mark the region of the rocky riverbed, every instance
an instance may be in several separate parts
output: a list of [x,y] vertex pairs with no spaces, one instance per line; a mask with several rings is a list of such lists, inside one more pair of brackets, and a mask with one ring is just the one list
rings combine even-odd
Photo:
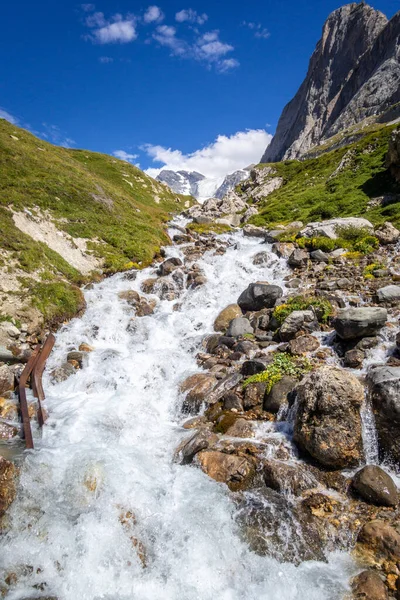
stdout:
[[[174,243],[151,269],[119,275],[86,290],[87,312],[60,331],[47,374],[49,423],[36,443],[39,450],[25,460],[17,488],[15,465],[4,457],[1,463],[0,507],[3,515],[3,536],[10,549],[3,561],[3,596],[13,598],[68,598],[127,597],[133,582],[143,590],[142,598],[154,598],[155,590],[169,598],[222,597],[252,599],[268,592],[270,598],[399,598],[400,537],[398,503],[400,347],[399,333],[400,265],[398,261],[399,232],[388,223],[377,230],[361,219],[304,226],[298,223],[273,231],[246,225],[243,232],[220,236],[196,234],[181,218],[170,231]],[[22,364],[0,366],[3,439],[17,447],[18,427],[13,389]],[[7,324],[24,350],[27,338],[22,330]],[[353,238],[351,249],[336,247],[341,234]],[[241,557],[242,567],[229,577],[234,552]],[[208,581],[191,579],[199,564]],[[100,577],[90,572],[101,563],[105,569]],[[119,547],[121,531],[131,542]],[[264,570],[251,585],[256,567]],[[166,570],[170,573],[167,588],[162,586]],[[114,564],[115,555],[131,567]],[[40,539],[47,540],[45,560]],[[214,551],[219,567],[211,566]],[[188,561],[186,574],[182,574],[184,559]]]

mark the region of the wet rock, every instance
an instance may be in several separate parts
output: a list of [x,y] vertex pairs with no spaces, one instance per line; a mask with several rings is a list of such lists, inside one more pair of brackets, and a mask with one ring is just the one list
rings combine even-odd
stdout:
[[246,377],[248,377],[262,372],[265,371],[266,366],[264,362],[260,360],[249,360],[244,362],[241,369],[241,374]]
[[319,342],[314,336],[310,335],[303,335],[291,340],[289,344],[288,350],[291,355],[296,356],[300,356],[304,354],[316,351],[320,346]]
[[17,404],[9,399],[3,398],[5,397],[0,397],[0,418],[9,420],[14,421],[18,420],[18,408]]
[[86,343],[81,343],[78,349],[81,352],[85,352],[89,353],[93,351],[94,349],[95,348]]
[[183,234],[178,234],[174,236],[173,237],[173,242],[178,245],[188,243],[191,241],[191,237],[189,235]]
[[296,248],[289,257],[288,262],[289,266],[293,267],[294,268],[301,268],[307,266],[308,261],[309,259],[309,255],[307,251],[300,249]]
[[254,237],[265,238],[266,234],[266,230],[264,228],[255,226],[250,224],[248,224],[243,227],[243,232],[244,236],[249,237]]
[[243,412],[243,406],[242,401],[239,395],[233,391],[231,391],[224,395],[222,399],[223,409],[227,411],[232,410],[232,409],[238,412]]
[[367,465],[355,474],[352,483],[353,489],[366,501],[379,506],[396,506],[398,502],[398,494],[397,489],[391,477],[382,469],[378,466],[371,465]]
[[386,587],[378,573],[375,571],[368,570],[362,572],[353,579],[351,584],[352,590],[352,600],[388,600],[388,593]]
[[211,430],[204,427],[195,433],[188,439],[184,440],[179,446],[176,451],[176,459],[183,465],[190,464],[193,460],[196,454],[203,450],[206,450],[218,441],[218,436],[210,431]]
[[118,293],[118,298],[125,301],[132,306],[136,306],[137,304],[140,300],[140,296],[137,291],[131,290],[125,290],[127,291],[122,291]]
[[255,266],[260,265],[267,264],[270,260],[270,256],[268,252],[264,251],[259,253],[258,253],[254,256],[253,261],[252,261]]
[[66,362],[61,365],[53,370],[50,374],[51,379],[53,383],[60,383],[67,380],[70,376],[76,373],[75,369],[70,363]]
[[400,231],[396,228],[390,222],[386,222],[373,233],[378,239],[380,243],[384,245],[396,243],[400,238]]
[[[363,526],[358,535],[357,543],[359,555],[366,551],[372,554],[377,562],[387,559],[391,559],[400,560],[400,534],[388,523],[382,520],[377,519],[368,522]],[[363,548],[359,548],[360,544]]]
[[228,328],[231,321],[236,318],[242,317],[242,313],[241,309],[238,304],[231,304],[221,311],[215,320],[214,325],[214,330],[217,331],[225,332]]
[[143,298],[142,298],[139,303],[136,307],[136,316],[138,317],[142,317],[152,315],[156,306],[156,301],[154,300],[150,300],[148,301]]
[[300,311],[294,311],[286,317],[279,330],[279,336],[282,342],[287,342],[295,338],[297,333],[301,331],[313,331],[319,328],[314,312],[311,310],[304,310]]
[[251,283],[248,287],[240,296],[237,303],[243,311],[259,311],[265,308],[270,308],[274,307],[277,300],[282,297],[283,291],[281,287],[264,283]]
[[274,385],[269,393],[264,397],[263,408],[266,411],[275,414],[279,412],[281,408],[289,405],[289,397],[298,383],[297,379],[287,376],[283,376],[281,380]]
[[14,374],[11,368],[6,365],[2,365],[4,366],[0,366],[0,395],[4,395],[3,394],[14,389]]
[[206,450],[197,454],[197,459],[202,470],[210,477],[219,482],[227,484],[230,489],[234,491],[245,488],[250,482],[254,474],[254,467],[250,461],[245,458],[216,451],[210,451]]
[[344,365],[349,368],[358,369],[362,368],[363,362],[365,358],[365,353],[361,350],[356,348],[346,352],[344,358]]
[[15,466],[12,462],[8,461],[1,456],[0,457],[0,517],[2,517],[14,500],[16,493],[16,481],[17,471]]
[[218,382],[215,376],[205,373],[198,373],[188,377],[180,386],[180,391],[183,393],[187,393],[183,403],[182,410],[185,412],[194,412],[198,411],[203,403],[207,403],[208,396]]
[[389,285],[384,287],[377,290],[377,297],[379,302],[396,303],[400,302],[400,286],[394,285]]
[[311,473],[308,472],[306,467],[300,463],[295,465],[275,460],[269,460],[264,462],[263,473],[264,481],[266,486],[278,492],[286,494],[289,493],[298,496],[303,492],[309,489],[316,487],[318,483]]
[[294,441],[302,450],[307,452],[321,464],[327,467],[339,469],[357,465],[362,457],[361,419],[359,410],[364,398],[364,389],[356,377],[350,373],[341,369],[325,366],[308,375],[297,388],[297,394],[298,408],[295,420],[294,435]]
[[227,337],[241,337],[247,334],[253,334],[254,330],[250,323],[248,319],[244,317],[238,317],[231,320],[228,327],[227,332]]
[[253,356],[255,353],[259,351],[259,349],[257,345],[253,342],[248,340],[240,340],[234,347],[234,351],[241,354],[246,356],[249,357]]
[[243,377],[240,373],[235,373],[228,375],[219,381],[212,391],[208,394],[207,399],[208,404],[213,404],[217,402],[228,392],[234,388],[242,381]]
[[76,351],[72,351],[67,354],[67,360],[70,364],[77,363],[79,366],[79,368],[82,368],[85,355],[85,353],[83,352]]
[[185,423],[181,426],[185,429],[195,429],[200,428],[207,423],[207,420],[205,416],[197,416],[191,418],[184,422]]
[[10,424],[4,422],[0,422],[0,440],[6,441],[11,439],[17,436],[18,434],[18,428]]
[[176,257],[172,257],[163,262],[159,267],[157,271],[157,274],[161,276],[165,276],[169,275],[177,268],[183,265],[182,260]]
[[226,432],[226,436],[241,438],[251,438],[255,435],[253,423],[245,418],[240,418],[235,420],[234,424],[229,427]]
[[266,390],[267,384],[263,382],[257,382],[249,384],[245,387],[243,405],[246,410],[248,410],[262,404]]
[[337,316],[333,321],[333,325],[339,337],[345,340],[354,339],[371,336],[377,333],[385,324],[387,320],[387,312],[385,308],[365,307],[353,308],[340,309]]
[[[152,294],[154,291],[155,285],[157,281],[157,278],[149,278],[145,280],[144,280],[141,285],[141,289],[144,293],[148,294]],[[137,298],[138,302],[139,298]]]
[[374,412],[379,441],[380,453],[382,458],[386,456],[398,462],[400,461],[400,367],[379,366],[369,370],[367,377],[367,381],[369,386]]

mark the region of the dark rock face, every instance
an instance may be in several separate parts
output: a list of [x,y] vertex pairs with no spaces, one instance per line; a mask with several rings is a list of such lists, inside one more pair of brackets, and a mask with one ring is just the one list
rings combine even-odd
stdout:
[[362,498],[371,503],[376,505],[391,506],[396,506],[398,502],[398,498],[397,489],[391,477],[378,466],[368,465],[359,471],[354,476],[352,484],[353,488]]
[[279,286],[260,283],[254,283],[249,285],[247,289],[241,294],[237,302],[241,309],[245,311],[258,311],[264,308],[273,308],[276,302],[283,294],[283,290]]
[[263,407],[265,411],[273,413],[278,413],[281,407],[288,405],[288,397],[294,389],[298,382],[295,378],[288,376],[284,376],[281,380],[274,385],[269,393],[265,396],[264,401]]
[[260,162],[276,162],[281,160],[297,158],[333,135],[369,117],[381,114],[400,100],[400,41],[399,36],[400,12],[389,21],[383,14],[364,3],[353,2],[335,10],[328,18],[323,28],[322,36],[311,58],[307,75],[296,95],[285,108],[280,119],[275,136]]
[[310,375],[297,387],[298,409],[295,421],[294,440],[302,450],[306,451],[321,464],[327,467],[340,469],[358,464],[361,458],[362,450],[361,419],[359,410],[364,398],[364,388],[354,375],[341,369],[329,367],[323,367]]
[[382,455],[387,455],[394,460],[398,462],[400,459],[400,367],[393,367],[384,366],[371,369],[368,374],[367,380],[370,388],[371,396],[379,439],[380,448]]
[[388,153],[386,159],[386,164],[390,170],[391,174],[396,180],[400,182],[400,130],[398,129],[393,132],[390,140]]
[[339,311],[337,316],[333,322],[334,328],[341,339],[348,340],[371,336],[384,326],[387,320],[387,310],[382,308],[366,307],[356,308],[343,309]]

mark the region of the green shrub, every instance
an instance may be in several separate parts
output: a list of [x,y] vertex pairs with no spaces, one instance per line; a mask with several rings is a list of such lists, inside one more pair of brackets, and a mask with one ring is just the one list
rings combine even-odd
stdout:
[[338,237],[344,240],[349,241],[354,243],[366,237],[370,236],[371,233],[369,228],[366,227],[360,228],[353,225],[346,225],[344,226],[340,226],[336,228],[336,233]]
[[273,362],[268,365],[264,371],[246,379],[243,384],[243,388],[244,388],[253,383],[266,383],[266,393],[269,393],[274,385],[280,381],[284,375],[300,378],[302,375],[311,370],[312,367],[308,359],[295,359],[286,354],[276,354],[274,357]]
[[363,254],[370,254],[379,247],[379,240],[374,236],[369,235],[355,242],[354,246],[354,250],[362,253]]
[[380,263],[371,263],[364,268],[363,275],[365,279],[374,279],[374,272],[380,269],[382,269],[386,268],[384,264]]
[[319,321],[323,323],[327,322],[329,318],[333,313],[333,307],[329,300],[312,296],[308,297],[302,296],[294,296],[296,297],[289,298],[286,303],[276,307],[274,310],[273,315],[279,326],[283,323],[288,316],[294,311],[305,310],[313,308]]

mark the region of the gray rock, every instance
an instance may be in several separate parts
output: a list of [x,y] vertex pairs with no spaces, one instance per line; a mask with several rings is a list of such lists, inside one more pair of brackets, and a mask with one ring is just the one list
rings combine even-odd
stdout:
[[377,297],[379,302],[386,302],[391,303],[400,301],[400,286],[393,285],[389,285],[384,287],[377,290]]
[[375,235],[378,239],[380,243],[384,245],[396,243],[400,238],[400,231],[389,222],[386,222],[374,232]]
[[265,239],[266,231],[264,228],[255,226],[255,225],[248,224],[243,227],[243,232],[244,236],[249,237],[256,237]]
[[193,460],[196,454],[201,451],[209,448],[218,441],[218,436],[214,434],[206,427],[202,427],[188,439],[184,440],[179,446],[176,451],[176,457],[182,465],[190,464]]
[[264,283],[251,283],[248,287],[240,296],[237,303],[243,311],[258,311],[264,308],[270,308],[274,307],[277,300],[282,297],[283,291],[281,287]]
[[391,477],[382,469],[378,466],[371,465],[367,465],[355,474],[352,483],[353,489],[364,499],[372,504],[386,506],[396,506],[398,502],[398,496],[397,489]]
[[319,250],[312,251],[310,254],[311,260],[315,262],[319,262],[328,263],[329,261],[329,255],[321,250],[317,249]]
[[278,492],[287,494],[288,493],[298,496],[303,492],[307,490],[318,486],[317,480],[309,473],[304,465],[292,465],[276,460],[268,460],[264,462],[263,473],[264,481],[266,486]]
[[334,11],[328,18],[324,26],[322,36],[311,58],[307,75],[296,95],[285,108],[279,121],[275,136],[260,162],[267,163],[297,158],[332,136],[362,121],[368,117],[375,118],[400,100],[399,81],[400,77],[399,46],[398,34],[400,17],[398,12],[390,21],[380,12],[363,3],[352,2]]
[[347,340],[371,336],[377,333],[385,324],[387,320],[387,312],[385,308],[365,307],[353,308],[340,309],[337,316],[333,321],[333,325],[340,338]]
[[157,273],[161,276],[166,276],[172,273],[174,270],[183,265],[182,260],[176,257],[172,257],[163,262],[159,267]]
[[298,382],[296,379],[285,375],[281,380],[274,385],[269,393],[265,395],[263,405],[264,410],[271,413],[277,414],[281,408],[288,405],[288,396],[292,393]]
[[296,248],[289,257],[288,262],[289,266],[293,267],[294,268],[300,268],[306,266],[308,262],[309,258],[309,254],[307,251],[300,249]]
[[254,330],[250,323],[248,319],[244,317],[238,317],[231,320],[227,330],[227,337],[238,337],[243,336],[247,334],[253,334]]
[[62,382],[68,379],[71,375],[75,375],[76,371],[72,365],[66,362],[59,367],[55,368],[50,374],[52,382],[58,383]]
[[382,458],[386,456],[398,462],[400,461],[400,367],[377,366],[373,368],[368,372],[367,379],[370,391],[375,417],[380,449],[380,453]]
[[223,405],[223,409],[226,410],[231,410],[233,409],[239,412],[243,412],[243,406],[242,401],[238,394],[233,391],[230,391],[224,395],[222,399]]
[[280,327],[279,334],[281,341],[287,342],[293,339],[299,331],[304,330],[309,332],[318,329],[318,324],[314,312],[311,310],[306,310],[304,311],[294,311],[288,316]]
[[2,365],[4,366],[0,366],[0,396],[7,392],[14,390],[14,372],[6,365]]
[[337,239],[338,237],[337,229],[341,227],[352,227],[360,229],[368,229],[373,231],[373,225],[367,219],[354,217],[348,217],[344,218],[337,218],[319,222],[313,222],[308,224],[300,233],[301,236],[310,238],[318,236],[325,237],[332,239]]
[[208,394],[207,399],[208,404],[213,404],[217,402],[228,392],[237,386],[241,382],[243,378],[242,374],[238,373],[234,373],[229,375],[228,375],[217,383],[213,390]]

